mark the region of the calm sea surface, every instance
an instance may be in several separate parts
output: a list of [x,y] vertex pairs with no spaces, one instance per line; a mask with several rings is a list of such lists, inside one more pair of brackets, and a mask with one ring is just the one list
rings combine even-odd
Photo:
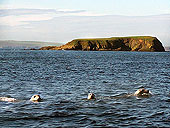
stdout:
[[[170,52],[163,52],[159,53],[151,52],[131,52],[93,51],[41,51],[19,50],[4,50],[0,49],[0,97],[7,96],[13,97],[21,101],[14,103],[4,102],[0,101],[0,127],[5,128],[21,127],[44,128],[48,127],[52,128],[57,127],[116,127],[170,127]],[[140,86],[150,90],[154,95],[148,98],[137,98],[133,96],[127,98],[125,97],[116,98],[116,97],[134,93]],[[43,99],[43,101],[39,103],[35,103],[28,101],[33,94],[39,94]],[[88,92],[94,92],[97,98],[96,100],[86,100]]]

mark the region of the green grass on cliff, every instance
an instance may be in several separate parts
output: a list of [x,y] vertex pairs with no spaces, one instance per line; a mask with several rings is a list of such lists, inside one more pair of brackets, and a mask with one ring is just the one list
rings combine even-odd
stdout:
[[91,38],[87,39],[76,39],[73,41],[94,41],[98,40],[102,41],[103,39],[103,41],[108,40],[112,40],[125,39],[138,39],[149,40],[149,41],[154,39],[156,37],[148,36],[130,36],[128,37],[118,37],[104,38],[93,38],[89,39]]

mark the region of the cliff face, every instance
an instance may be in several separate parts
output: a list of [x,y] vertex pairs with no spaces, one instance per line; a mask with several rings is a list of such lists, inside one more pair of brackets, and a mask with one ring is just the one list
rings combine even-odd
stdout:
[[66,44],[59,47],[44,47],[39,50],[76,50],[93,51],[141,51],[160,52],[165,51],[165,50],[161,43],[156,37],[144,36],[138,36],[136,37],[119,37],[107,38],[89,39],[76,39]]

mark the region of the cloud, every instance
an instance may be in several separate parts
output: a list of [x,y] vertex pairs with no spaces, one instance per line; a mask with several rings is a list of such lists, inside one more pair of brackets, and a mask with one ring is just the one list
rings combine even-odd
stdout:
[[15,26],[28,24],[32,21],[36,21],[49,20],[53,19],[54,17],[69,16],[98,16],[101,14],[97,14],[90,12],[88,12],[84,10],[74,10],[62,9],[57,10],[53,9],[0,9],[0,25]]
[[169,38],[170,32],[170,14],[150,16],[126,16],[110,15],[98,14],[83,10],[72,10],[64,9],[66,10],[44,9],[18,9],[10,10],[5,10],[9,13],[3,14],[4,9],[0,11],[0,39],[4,39],[11,40],[9,39],[22,40],[33,40],[52,41],[56,42],[65,43],[73,39],[78,38],[88,38],[122,36],[145,35],[156,36],[162,41],[164,45],[170,45],[170,36]]
[[42,15],[32,15],[26,16],[28,15],[16,16],[9,16],[1,17],[0,20],[0,25],[15,26],[24,25],[28,24],[32,21],[38,21],[45,20],[49,20],[55,17],[56,16],[48,14],[44,14]]
[[25,15],[30,15],[45,14],[64,14],[77,13],[81,13],[86,11],[84,10],[63,10],[47,9],[0,9],[0,16],[8,16],[15,15],[13,16]]

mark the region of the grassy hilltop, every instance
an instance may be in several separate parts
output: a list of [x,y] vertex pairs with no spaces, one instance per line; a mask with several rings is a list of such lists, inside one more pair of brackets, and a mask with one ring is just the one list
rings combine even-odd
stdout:
[[152,52],[153,51],[160,52],[165,51],[164,47],[163,47],[161,42],[155,37],[147,36],[134,36],[130,37],[118,37],[104,38],[86,39],[76,39],[71,41],[66,44],[59,47],[54,47],[56,46],[50,47],[43,47],[39,49],[41,50],[75,50],[92,51],[148,51]]

